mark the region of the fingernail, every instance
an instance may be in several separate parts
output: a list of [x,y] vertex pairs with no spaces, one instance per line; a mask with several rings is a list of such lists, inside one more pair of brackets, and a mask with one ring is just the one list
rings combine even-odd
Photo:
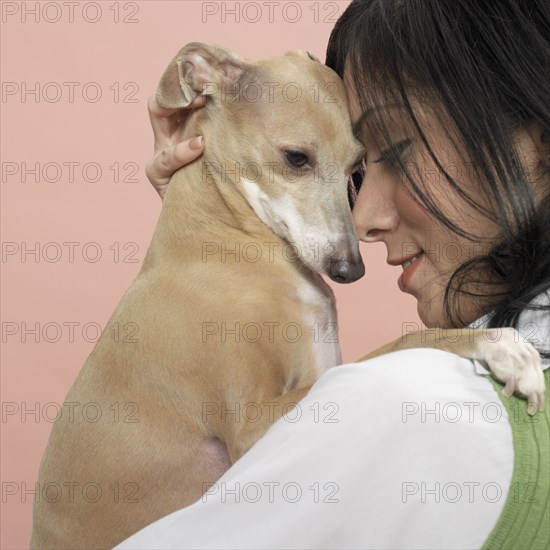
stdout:
[[194,138],[189,142],[189,148],[192,149],[200,149],[202,146],[203,142],[203,138],[202,136],[198,136]]

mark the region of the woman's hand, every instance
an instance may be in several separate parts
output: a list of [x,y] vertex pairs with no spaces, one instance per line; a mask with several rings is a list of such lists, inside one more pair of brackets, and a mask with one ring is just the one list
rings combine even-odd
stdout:
[[186,121],[190,113],[190,109],[205,106],[206,96],[199,96],[188,106],[182,109],[167,109],[159,106],[154,95],[148,99],[148,108],[150,119],[154,134],[154,158],[147,162],[145,168],[146,175],[162,199],[171,177],[175,171],[194,160],[203,153],[203,142],[201,135],[185,142],[181,142]]

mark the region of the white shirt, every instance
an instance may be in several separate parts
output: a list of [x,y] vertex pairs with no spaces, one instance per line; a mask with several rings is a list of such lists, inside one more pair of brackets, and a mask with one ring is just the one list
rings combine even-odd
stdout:
[[[472,361],[437,349],[415,349],[395,352],[363,362],[334,367],[321,377],[296,409],[275,423],[250,451],[234,464],[202,499],[155,522],[120,544],[116,549],[236,548],[344,548],[409,549],[480,548],[494,527],[504,505],[512,476],[514,456],[511,431],[506,411],[489,380],[477,374]],[[519,332],[528,339],[538,335],[547,350],[550,337],[550,315],[546,312],[526,311],[520,319]],[[539,329],[535,336],[531,322]],[[481,326],[483,319],[472,325]]]

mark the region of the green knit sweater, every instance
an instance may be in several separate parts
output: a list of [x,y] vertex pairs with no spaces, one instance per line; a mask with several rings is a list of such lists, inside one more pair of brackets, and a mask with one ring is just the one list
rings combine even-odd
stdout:
[[521,550],[535,549],[548,550],[550,546],[550,367],[545,370],[546,392],[546,402],[545,411],[532,417],[526,413],[527,401],[514,397],[506,398],[501,395],[502,385],[490,378],[507,411],[512,431],[515,458],[511,485],[501,514],[493,530],[483,546],[484,550],[500,549]]

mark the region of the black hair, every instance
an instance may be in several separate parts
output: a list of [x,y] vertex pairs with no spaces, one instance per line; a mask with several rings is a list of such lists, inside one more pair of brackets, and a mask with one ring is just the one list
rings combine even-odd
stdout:
[[[484,252],[466,260],[455,271],[445,289],[444,314],[450,326],[462,327],[467,324],[460,312],[459,295],[467,295],[481,305],[482,314],[491,312],[488,328],[517,326],[520,313],[526,309],[550,310],[550,302],[537,306],[529,303],[539,294],[550,290],[550,187],[547,182],[549,166],[538,166],[531,172],[519,160],[513,145],[513,130],[524,128],[535,120],[542,128],[546,141],[550,135],[550,1],[544,0],[353,0],[334,26],[328,45],[326,64],[344,79],[344,71],[354,86],[362,113],[376,105],[400,104],[411,127],[454,192],[484,216],[497,222],[501,234],[497,244],[492,239]],[[452,142],[468,157],[486,200],[481,202],[467,192],[435,156],[430,145],[429,132],[424,132],[412,103],[414,98],[429,106]],[[416,201],[440,223],[456,234],[470,241],[483,241],[483,236],[471,234],[448,219],[414,172],[397,156],[395,161]],[[382,108],[369,116],[369,128],[374,128],[386,148],[391,141],[387,113]],[[533,185],[542,186],[542,202],[535,201]]]

